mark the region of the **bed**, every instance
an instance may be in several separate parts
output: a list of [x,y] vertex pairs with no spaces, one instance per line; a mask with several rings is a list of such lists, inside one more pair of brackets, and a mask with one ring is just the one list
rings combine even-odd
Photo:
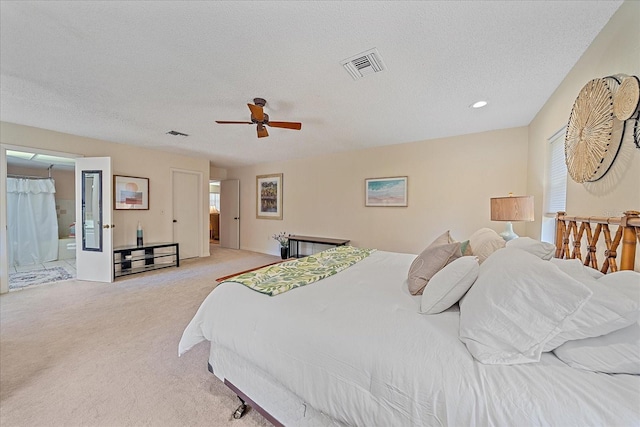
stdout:
[[[431,277],[421,295],[411,294],[411,273],[421,255],[375,251],[349,267],[317,282],[270,297],[231,279],[215,287],[186,328],[179,345],[179,355],[203,340],[210,341],[209,370],[274,425],[300,426],[349,425],[357,426],[586,425],[640,425],[640,363],[634,359],[640,351],[640,327],[638,323],[639,273],[633,272],[640,225],[637,211],[618,218],[581,218],[558,213],[555,246],[521,238],[518,243],[498,245],[487,253],[474,252],[475,239],[452,243],[449,233],[441,235],[460,252],[458,258],[445,264]],[[603,315],[610,317],[586,328],[579,322]],[[604,237],[604,262],[597,259],[598,238]],[[441,284],[456,281],[455,292],[442,293]],[[450,267],[477,264],[464,275]],[[437,304],[427,301],[427,308],[438,314],[425,314],[425,301],[436,292]],[[523,332],[522,323],[510,325],[517,318],[536,327]],[[465,290],[456,288],[461,281],[471,282]],[[531,314],[526,304],[537,307]]]

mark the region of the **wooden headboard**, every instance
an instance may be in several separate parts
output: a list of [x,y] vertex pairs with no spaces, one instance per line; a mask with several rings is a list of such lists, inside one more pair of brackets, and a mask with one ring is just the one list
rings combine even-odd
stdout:
[[[599,270],[604,273],[622,270],[634,270],[637,244],[640,239],[640,211],[626,211],[622,217],[587,217],[567,216],[565,212],[558,212],[556,216],[556,258],[572,259],[576,258],[582,260],[585,265]],[[599,264],[597,256],[597,248],[603,248],[604,260]],[[610,225],[618,226],[612,240]],[[618,264],[618,249],[622,241],[622,247]],[[586,247],[581,247],[584,241]]]

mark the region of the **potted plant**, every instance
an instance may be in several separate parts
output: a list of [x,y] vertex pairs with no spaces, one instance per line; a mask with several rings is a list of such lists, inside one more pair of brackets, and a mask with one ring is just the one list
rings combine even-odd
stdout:
[[280,246],[281,256],[282,259],[288,259],[289,239],[285,232],[281,232],[277,234],[275,234],[271,237],[279,242]]

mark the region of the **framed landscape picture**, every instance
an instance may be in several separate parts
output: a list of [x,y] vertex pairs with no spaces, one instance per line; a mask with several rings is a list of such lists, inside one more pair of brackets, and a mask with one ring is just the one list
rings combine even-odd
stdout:
[[407,193],[407,183],[408,177],[373,178],[365,180],[365,206],[372,207],[404,207],[408,206]]
[[280,174],[260,175],[256,177],[257,185],[256,184],[257,212],[256,218],[261,219],[271,219],[282,220],[283,216],[282,211],[283,175],[281,172]]
[[114,175],[114,186],[113,190],[114,198],[114,209],[119,210],[149,210],[149,179],[145,178],[124,176]]

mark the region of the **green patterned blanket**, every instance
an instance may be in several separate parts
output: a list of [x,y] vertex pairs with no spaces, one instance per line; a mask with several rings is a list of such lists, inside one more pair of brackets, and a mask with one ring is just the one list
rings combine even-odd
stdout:
[[349,246],[339,246],[321,252],[317,254],[296,260],[288,261],[238,275],[222,282],[235,282],[240,283],[258,292],[274,296],[298,287],[304,286],[333,275],[368,257],[376,249],[362,249]]

